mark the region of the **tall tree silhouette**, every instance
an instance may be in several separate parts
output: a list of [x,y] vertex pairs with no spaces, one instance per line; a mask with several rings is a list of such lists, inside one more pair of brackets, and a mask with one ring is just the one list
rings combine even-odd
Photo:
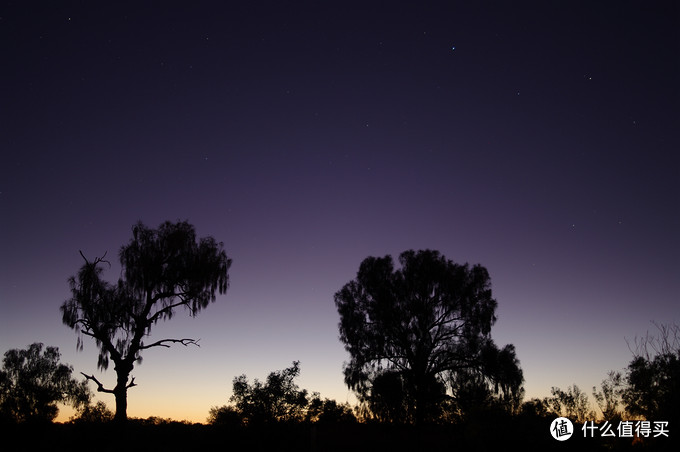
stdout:
[[490,330],[496,319],[495,314],[497,303],[492,297],[488,272],[484,267],[455,264],[434,250],[415,251],[409,250],[399,256],[401,268],[395,271],[392,257],[368,257],[361,263],[356,279],[351,281],[335,294],[335,301],[340,317],[340,337],[351,357],[344,370],[346,384],[357,393],[359,399],[366,403],[385,402],[385,384],[388,380],[390,400],[395,398],[394,390],[402,388],[402,398],[407,404],[408,421],[419,423],[437,417],[443,401],[449,398],[445,386],[459,372],[479,375],[490,382],[494,390],[519,393],[524,379],[512,345],[499,351],[490,337]]
[[69,279],[72,296],[61,307],[64,323],[78,332],[78,345],[81,350],[83,336],[94,338],[99,349],[98,367],[103,370],[108,368],[111,359],[118,378],[114,389],[108,389],[92,375],[82,375],[98,384],[98,391],[115,394],[116,408],[115,420],[122,421],[127,420],[127,390],[136,385],[130,375],[135,363],[141,361],[141,352],[152,347],[169,347],[171,343],[197,344],[196,339],[180,338],[168,338],[145,343],[157,321],[170,319],[181,308],[187,310],[192,317],[216,299],[215,292],[225,293],[228,287],[228,272],[231,262],[224,251],[222,244],[209,237],[198,240],[193,226],[186,222],[165,222],[157,229],[148,228],[140,222],[133,227],[131,241],[120,249],[119,256],[123,275],[114,286],[102,279],[104,256],[91,261],[87,259],[76,276]]

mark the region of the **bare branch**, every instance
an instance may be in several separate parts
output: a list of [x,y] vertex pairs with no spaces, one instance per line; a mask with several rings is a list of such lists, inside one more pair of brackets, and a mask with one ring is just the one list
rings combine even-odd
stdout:
[[85,262],[89,264],[89,260],[85,257],[82,251],[83,250],[79,250],[79,253],[81,256],[85,261]]
[[[104,388],[103,384],[93,375],[88,375],[83,372],[80,373],[88,380],[91,380],[95,382],[98,386],[97,391],[100,392],[106,393],[115,394],[114,390]],[[135,382],[135,377],[132,377],[131,381],[130,382],[126,387],[128,389],[137,385]]]
[[183,338],[185,339],[163,339],[148,345],[140,345],[138,350],[142,350],[158,346],[169,348],[171,346],[165,343],[179,343],[185,346],[192,345],[201,346],[197,343],[200,339],[194,340],[196,339]]
[[[97,257],[93,263],[95,265],[96,265],[102,262],[108,264],[110,268],[112,266],[111,265],[109,261],[105,259],[107,252],[107,250],[102,257]],[[90,262],[84,255],[82,251],[83,250],[79,250],[79,253],[83,259],[84,259],[87,264],[90,264]]]
[[103,384],[95,377],[92,375],[88,375],[83,372],[80,373],[88,380],[91,380],[95,382],[98,386],[97,391],[100,392],[109,393],[113,394],[114,390],[104,388]]
[[657,336],[651,335],[648,330],[643,338],[636,336],[633,341],[634,349],[628,339],[625,339],[629,349],[635,358],[641,357],[649,361],[656,355],[674,354],[680,352],[680,325],[675,323],[671,324],[660,324],[653,321],[652,324],[658,329],[660,334]]

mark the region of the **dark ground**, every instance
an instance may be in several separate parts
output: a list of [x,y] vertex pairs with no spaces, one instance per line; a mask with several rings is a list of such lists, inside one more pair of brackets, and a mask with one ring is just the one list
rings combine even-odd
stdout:
[[249,428],[224,426],[215,426],[174,422],[151,425],[133,421],[123,427],[110,424],[52,424],[40,426],[17,425],[4,427],[5,445],[14,440],[26,451],[72,451],[85,450],[108,451],[273,451],[408,451],[421,450],[468,451],[524,450],[549,451],[667,451],[676,450],[677,446],[672,437],[651,439],[633,444],[631,439],[584,438],[579,427],[569,440],[562,442],[555,441],[549,433],[550,420],[525,420],[516,418],[506,422],[492,421],[465,425],[425,426],[421,427],[372,424],[283,424]]

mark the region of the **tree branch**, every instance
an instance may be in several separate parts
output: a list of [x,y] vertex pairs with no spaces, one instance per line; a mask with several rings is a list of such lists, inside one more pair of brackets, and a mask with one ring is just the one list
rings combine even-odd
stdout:
[[[106,393],[115,394],[114,390],[104,388],[102,383],[93,375],[88,375],[83,372],[80,373],[88,380],[91,380],[95,382],[98,386],[97,391]],[[135,383],[135,377],[132,377],[130,383],[126,386],[126,390],[127,389],[138,385]]]
[[[107,252],[107,250],[102,257],[96,257],[93,263],[92,261],[92,264],[96,266],[97,265],[102,262],[108,264],[110,268],[112,266],[111,265],[109,261],[105,259]],[[84,259],[87,264],[90,264],[90,262],[84,255],[82,251],[83,250],[79,250],[80,256]]]
[[185,338],[183,339],[163,339],[148,345],[140,345],[138,350],[142,350],[158,346],[160,346],[169,348],[171,346],[166,344],[167,342],[174,343],[180,343],[185,346],[192,345],[201,346],[197,343],[200,339],[197,340],[193,339]]
[[113,344],[108,336],[104,334],[98,329],[93,326],[88,324],[87,327],[89,331],[83,330],[81,327],[80,333],[93,338],[97,340],[101,341],[103,349],[108,352],[115,364],[116,363],[123,359],[121,355]]
[[[95,377],[92,375],[88,375],[83,372],[80,373],[88,380],[91,380],[95,382],[98,386],[97,391],[100,392],[108,393],[113,394],[114,390],[104,388],[102,383]],[[133,380],[134,382],[134,377]]]
[[[150,325],[154,322],[160,317],[164,314],[172,310],[177,307],[188,304],[188,301],[182,299],[182,301],[164,307],[155,312],[155,313],[146,319],[146,324]],[[162,298],[180,297],[180,300],[184,293],[176,293],[172,292],[172,293],[157,294],[154,298],[150,305],[152,305]]]

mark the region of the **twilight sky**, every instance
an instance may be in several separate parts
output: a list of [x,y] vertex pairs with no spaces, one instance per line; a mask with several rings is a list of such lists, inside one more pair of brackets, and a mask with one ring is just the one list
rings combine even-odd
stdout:
[[[155,228],[164,220],[189,220],[201,236],[210,235],[223,242],[232,261],[230,290],[194,319],[180,315],[152,330],[152,337],[200,337],[201,348],[149,349],[134,373],[138,386],[129,391],[129,414],[204,421],[211,406],[227,403],[233,377],[244,373],[253,379],[301,360],[300,386],[341,402],[355,400],[344,385],[341,370],[348,356],[339,340],[333,294],[354,277],[365,256],[397,255],[407,249],[435,248],[456,262],[480,263],[489,270],[499,308],[492,334],[498,345],[515,344],[524,374],[527,398],[549,396],[550,387],[576,384],[589,393],[612,370],[622,370],[632,358],[626,342],[655,329],[650,322],[680,322],[680,135],[680,10],[676,2],[428,2],[427,6],[394,2],[196,2],[183,3],[4,2],[0,10],[0,152],[0,352],[39,342],[59,347],[64,361],[113,387],[115,372],[97,373],[94,341],[76,353],[76,334],[61,322],[59,307],[69,295],[67,280],[83,264],[80,255],[116,257],[138,219]],[[116,264],[105,275],[114,282],[120,270]],[[97,396],[113,408],[113,396]]]

